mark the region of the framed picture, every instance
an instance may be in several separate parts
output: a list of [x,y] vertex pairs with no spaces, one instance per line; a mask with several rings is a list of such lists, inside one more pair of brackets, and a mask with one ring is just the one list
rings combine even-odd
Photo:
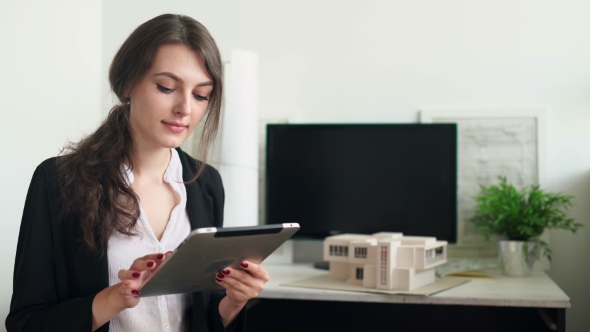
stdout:
[[[504,176],[518,187],[545,183],[546,171],[546,133],[547,109],[543,107],[523,107],[519,108],[499,107],[452,107],[425,107],[420,112],[420,123],[457,123],[458,130],[458,240],[456,244],[448,247],[450,256],[459,257],[497,257],[497,239],[485,241],[473,224],[466,221],[475,213],[475,203],[473,197],[479,193],[480,184],[486,186],[500,182],[498,176]],[[548,261],[542,258],[543,263],[535,264],[543,269],[548,268]],[[542,239],[549,243],[548,234],[543,234]]]

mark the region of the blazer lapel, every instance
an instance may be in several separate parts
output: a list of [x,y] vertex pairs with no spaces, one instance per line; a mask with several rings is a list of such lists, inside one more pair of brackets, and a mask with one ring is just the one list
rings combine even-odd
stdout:
[[[213,215],[213,199],[202,187],[201,183],[198,178],[197,180],[185,185],[187,196],[186,210],[191,224],[191,229],[214,226]],[[190,164],[186,154],[178,148],[177,149],[181,161],[183,172],[183,179],[185,182],[190,180],[194,177],[195,172]]]

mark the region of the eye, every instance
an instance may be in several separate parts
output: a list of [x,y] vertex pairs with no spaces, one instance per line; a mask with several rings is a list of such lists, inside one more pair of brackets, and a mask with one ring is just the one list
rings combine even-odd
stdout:
[[205,96],[200,95],[196,94],[193,94],[196,100],[197,99],[199,101],[208,101],[209,99]]
[[157,84],[157,86],[158,90],[159,90],[164,93],[168,94],[173,92],[174,90],[163,86],[159,84]]

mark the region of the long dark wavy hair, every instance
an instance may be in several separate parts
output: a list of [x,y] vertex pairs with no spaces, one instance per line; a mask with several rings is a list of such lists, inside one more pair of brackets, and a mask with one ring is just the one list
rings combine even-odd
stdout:
[[60,217],[74,217],[81,225],[84,243],[90,251],[101,254],[106,252],[109,237],[116,231],[129,236],[134,235],[133,229],[139,217],[139,199],[127,183],[121,168],[124,163],[132,169],[131,153],[133,149],[131,130],[129,126],[130,100],[125,96],[143,77],[149,69],[159,47],[168,44],[179,44],[186,45],[202,57],[205,67],[213,82],[213,89],[210,96],[199,148],[201,162],[191,182],[197,179],[204,170],[207,152],[217,133],[222,99],[222,65],[220,53],[213,38],[204,26],[188,16],[168,14],[164,14],[145,22],[132,32],[117,52],[110,66],[109,75],[110,86],[120,103],[112,108],[107,117],[95,132],[76,143],[68,143],[57,158],[57,182],[60,195]]

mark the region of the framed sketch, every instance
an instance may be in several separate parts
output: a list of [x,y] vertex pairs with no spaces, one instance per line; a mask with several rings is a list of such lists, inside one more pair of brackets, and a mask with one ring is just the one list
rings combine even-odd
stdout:
[[[458,128],[458,240],[456,244],[449,247],[449,255],[456,257],[497,257],[497,238],[485,241],[473,224],[467,221],[475,213],[475,203],[473,197],[479,193],[479,185],[489,185],[499,183],[498,176],[504,176],[518,187],[545,183],[546,171],[546,121],[548,109],[541,107],[504,108],[483,107],[461,108],[425,107],[420,112],[420,123],[456,123]],[[548,260],[542,258],[538,265],[542,270],[548,268]],[[542,239],[549,243],[548,234],[543,234]]]

